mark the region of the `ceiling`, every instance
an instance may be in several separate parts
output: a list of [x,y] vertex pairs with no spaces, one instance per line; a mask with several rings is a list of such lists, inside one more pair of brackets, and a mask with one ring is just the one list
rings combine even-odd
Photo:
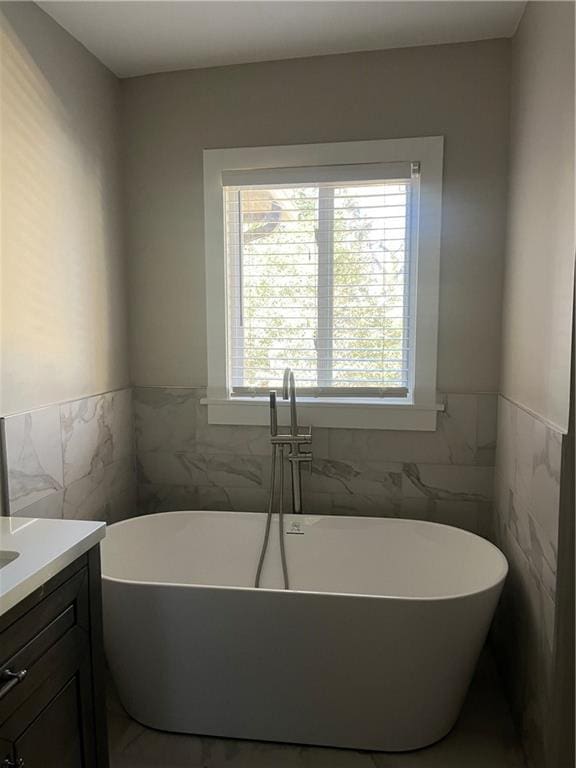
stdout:
[[419,1],[387,2],[383,1],[343,0],[327,2],[288,0],[235,0],[141,2],[137,0],[126,2],[78,0],[72,2],[38,2],[40,6],[118,76],[127,77],[167,71],[357,51],[460,42],[513,36],[524,8],[525,2],[512,2],[460,0],[453,2]]

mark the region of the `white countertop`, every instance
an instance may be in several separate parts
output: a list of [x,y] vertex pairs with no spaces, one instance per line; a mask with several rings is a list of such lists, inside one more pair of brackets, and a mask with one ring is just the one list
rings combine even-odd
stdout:
[[0,517],[0,559],[4,553],[18,553],[18,557],[0,569],[0,617],[11,608],[95,545],[106,536],[106,523],[74,520],[24,518],[12,517]]

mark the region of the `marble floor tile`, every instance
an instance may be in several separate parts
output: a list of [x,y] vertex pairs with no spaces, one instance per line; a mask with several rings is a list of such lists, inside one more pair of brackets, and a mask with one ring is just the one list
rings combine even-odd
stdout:
[[524,768],[524,763],[491,657],[484,653],[461,716],[455,728],[444,740],[426,749],[407,753],[375,753],[346,750],[164,733],[143,727],[131,719],[122,708],[112,684],[109,686],[108,703],[110,754],[110,768]]
[[482,659],[459,720],[453,730],[445,739],[426,749],[397,755],[379,753],[374,755],[374,768],[524,768],[525,764],[511,718],[492,659],[486,654]]

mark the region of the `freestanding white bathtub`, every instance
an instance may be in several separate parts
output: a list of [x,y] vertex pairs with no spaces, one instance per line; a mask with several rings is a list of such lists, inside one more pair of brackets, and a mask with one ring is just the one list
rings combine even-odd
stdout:
[[499,550],[484,539],[452,527],[408,520],[286,515],[286,531],[299,522],[304,533],[285,536],[292,589],[282,590],[276,515],[260,590],[252,588],[266,517],[258,513],[175,512],[136,518],[110,526],[102,547],[105,645],[110,666],[126,710],[140,723],[162,730],[241,738],[390,751],[412,750],[433,743],[451,731],[460,710],[507,573],[507,561]]

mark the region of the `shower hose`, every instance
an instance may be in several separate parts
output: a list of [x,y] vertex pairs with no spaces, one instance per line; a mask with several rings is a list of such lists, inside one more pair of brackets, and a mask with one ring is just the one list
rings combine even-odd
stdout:
[[284,587],[285,591],[289,589],[289,582],[288,571],[285,548],[284,531],[284,446],[275,444],[273,447],[270,480],[270,488],[267,511],[265,531],[259,558],[255,581],[255,587],[259,589],[262,571],[267,551],[269,541],[272,517],[274,508],[274,501],[276,493],[276,464],[279,460],[279,490],[278,509],[279,531],[279,540]]

